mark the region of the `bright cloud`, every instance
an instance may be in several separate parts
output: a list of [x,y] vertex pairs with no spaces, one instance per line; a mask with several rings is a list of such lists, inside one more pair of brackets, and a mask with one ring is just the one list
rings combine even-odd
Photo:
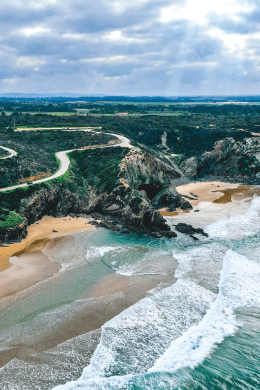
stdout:
[[38,26],[40,27],[28,27],[22,28],[17,32],[20,34],[26,37],[41,35],[43,35],[50,32],[50,30],[49,28]]
[[187,3],[180,5],[174,5],[166,7],[162,9],[161,14],[160,20],[165,23],[167,23],[173,20],[186,19],[194,21],[198,21],[206,23],[206,16],[211,13],[216,13],[220,15],[227,15],[231,17],[236,20],[240,18],[237,16],[241,13],[251,11],[255,8],[251,3],[251,5],[246,3],[242,4],[235,0],[188,0]]

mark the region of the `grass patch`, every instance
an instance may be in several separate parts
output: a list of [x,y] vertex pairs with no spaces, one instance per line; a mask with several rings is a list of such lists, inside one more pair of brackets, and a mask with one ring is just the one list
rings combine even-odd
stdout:
[[21,215],[15,212],[16,211],[11,211],[3,209],[3,210],[0,211],[0,228],[6,228],[18,225],[20,225],[24,220]]
[[120,147],[116,148],[115,147],[100,149],[76,151],[69,154],[72,162],[72,167],[70,170],[78,186],[82,185],[83,181],[88,188],[95,189],[98,194],[105,192],[109,193],[116,187],[121,184],[119,178],[120,168],[119,164],[129,151],[129,149]]
[[10,151],[9,153],[7,150],[0,148],[0,159],[1,159],[10,155]]

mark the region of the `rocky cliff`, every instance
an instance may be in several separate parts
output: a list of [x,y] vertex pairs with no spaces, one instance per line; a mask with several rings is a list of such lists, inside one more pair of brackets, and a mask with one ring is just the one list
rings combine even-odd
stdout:
[[254,137],[252,138],[247,138],[239,142],[235,142],[234,138],[229,138],[216,142],[212,151],[204,153],[199,157],[192,157],[182,163],[181,168],[186,176],[192,178],[209,178],[256,184],[260,183],[260,137]]
[[0,242],[6,242],[18,239],[22,239],[26,237],[27,235],[27,231],[28,221],[25,219],[22,224],[17,225],[10,227],[5,227],[7,228],[0,227]]
[[107,216],[111,216],[116,221],[127,229],[155,235],[156,234],[163,235],[169,237],[174,235],[158,210],[160,207],[174,207],[193,208],[176,190],[174,183],[182,174],[174,164],[163,161],[157,157],[145,151],[137,150],[131,150],[122,161],[120,165],[121,167],[120,178],[122,185],[118,187],[110,194],[103,194],[92,202],[89,207],[89,212],[93,213],[97,212]]
[[[37,190],[30,196],[21,200],[19,214],[25,219],[25,225],[33,223],[46,215],[57,216],[88,214],[102,220],[102,225],[114,230],[133,231],[149,234],[155,237],[165,236],[170,238],[177,235],[169,230],[170,228],[158,210],[161,207],[168,207],[172,209],[176,207],[193,208],[176,190],[173,182],[181,176],[179,169],[169,161],[164,161],[146,151],[136,149],[130,151],[120,163],[120,169],[119,180],[112,191],[99,194],[93,198],[93,193],[90,188],[85,190],[84,194],[79,195],[77,191],[70,191],[57,183],[46,188]],[[2,232],[1,241],[24,237],[26,228],[22,230],[16,229],[9,236],[6,232]]]

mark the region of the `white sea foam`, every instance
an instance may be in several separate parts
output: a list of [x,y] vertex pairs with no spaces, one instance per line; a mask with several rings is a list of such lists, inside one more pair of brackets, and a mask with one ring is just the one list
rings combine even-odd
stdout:
[[81,379],[85,380],[104,376],[138,374],[147,372],[147,369],[152,366],[162,353],[169,347],[172,340],[180,336],[184,330],[197,323],[202,319],[210,305],[215,298],[214,294],[192,282],[179,280],[176,284],[159,292],[153,296],[145,298],[123,312],[103,326],[101,341],[92,358],[91,363],[84,371]]
[[113,251],[120,251],[124,249],[119,246],[115,247],[109,246],[103,246],[99,247],[93,246],[94,247],[90,247],[86,252],[85,258],[88,260],[99,257],[104,257],[105,254],[110,252]]
[[[140,386],[135,388],[165,388],[160,386],[150,387],[145,385],[146,381],[142,382],[142,376],[174,372],[187,367],[193,368],[202,363],[225,337],[234,335],[240,325],[237,321],[234,310],[241,307],[260,307],[260,265],[231,250],[226,251],[226,246],[218,243],[209,243],[184,251],[174,251],[174,256],[181,262],[176,274],[179,279],[176,284],[144,299],[123,312],[103,326],[101,341],[92,358],[90,365],[84,369],[82,376],[79,380],[54,388],[61,390],[127,389],[132,388],[131,383],[140,379]],[[205,229],[210,237],[231,238],[253,235],[259,231],[260,221],[260,198],[254,200],[246,212],[211,224]],[[223,258],[223,267],[220,274],[219,291],[218,296],[203,287],[215,290]]]
[[172,273],[175,268],[174,265],[174,259],[169,251],[165,251],[159,250],[161,251],[154,251],[153,253],[149,252],[142,256],[138,260],[133,263],[126,262],[125,264],[119,266],[117,270],[118,274],[126,276],[143,275],[168,275]]
[[179,338],[173,341],[170,347],[156,362],[149,372],[163,372],[161,371],[173,372],[185,367],[193,368],[202,362],[212,351],[216,345],[222,342],[224,338],[234,334],[238,326],[234,313],[234,309],[245,306],[253,306],[260,307],[260,268],[259,264],[253,262],[229,249],[225,257],[223,268],[221,272],[221,278],[219,286],[219,293],[216,300],[211,307],[199,325],[192,327]]
[[252,201],[250,206],[245,213],[237,215],[232,216],[213,223],[209,225],[204,229],[207,234],[211,237],[218,237],[237,238],[243,236],[249,236],[257,233],[260,229],[260,196]]
[[57,387],[57,389],[93,389],[120,388],[136,375],[146,373],[148,368],[152,366],[170,345],[172,340],[179,337],[187,329],[201,320],[214,300],[216,295],[190,281],[179,280],[172,286],[164,289],[160,292],[144,299],[127,309],[105,324],[102,328],[102,334],[100,343],[92,357],[90,365],[84,369],[82,376],[78,381]]
[[103,246],[99,247],[91,247],[87,249],[85,255],[76,255],[69,257],[65,258],[62,263],[62,267],[60,271],[61,272],[65,271],[78,265],[83,264],[87,261],[90,262],[96,259],[102,257],[102,259],[105,255],[107,253],[115,251],[121,251],[122,249],[121,247]]
[[108,253],[112,251],[117,251],[123,249],[119,246],[120,247],[105,246],[103,246],[99,248],[99,252],[102,258],[106,253]]
[[216,243],[206,244],[189,248],[185,250],[179,251],[173,250],[173,256],[179,261],[179,265],[175,273],[175,277],[178,278],[193,280],[197,283],[215,292],[218,292],[218,287],[221,271],[223,266],[223,262],[228,246],[226,245],[214,242]]
[[[144,373],[153,373],[174,372],[182,368],[189,367],[193,368],[202,362],[224,338],[234,334],[239,325],[234,314],[234,309],[245,306],[255,306],[260,307],[260,266],[229,249],[225,257],[219,285],[219,293],[216,300],[211,305],[203,319],[201,304],[204,300],[204,309],[212,300],[213,294],[209,297],[207,290],[200,288],[194,283],[180,280],[173,286],[164,290],[152,297],[142,300],[103,326],[101,342],[95,352],[90,365],[86,367],[80,380],[55,388],[60,390],[89,389],[117,389],[128,388],[127,384],[134,376]],[[197,324],[188,326],[188,317],[193,318],[199,308],[200,314],[197,318]],[[122,376],[117,369],[120,365],[129,366]],[[159,353],[160,357],[156,361],[154,357]],[[155,361],[153,366],[149,368],[151,361]],[[171,338],[170,346],[166,347]],[[159,350],[160,338],[162,341]],[[177,329],[180,324],[182,329]],[[130,359],[134,354],[134,360]],[[108,375],[111,378],[103,378]],[[138,369],[140,363],[142,368]],[[146,360],[149,354],[149,361]],[[199,316],[201,320],[198,324]],[[138,348],[135,347],[138,342]]]

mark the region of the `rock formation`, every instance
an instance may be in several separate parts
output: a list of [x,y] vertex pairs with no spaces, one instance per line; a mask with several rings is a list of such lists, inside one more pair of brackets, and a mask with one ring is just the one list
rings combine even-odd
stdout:
[[227,138],[223,140],[216,142],[212,151],[206,152],[199,157],[193,157],[184,161],[181,166],[181,168],[186,176],[192,178],[209,178],[234,181],[254,184],[259,184],[260,180],[260,152],[259,154],[260,141],[260,137],[254,137],[245,139],[236,143],[233,138]]

